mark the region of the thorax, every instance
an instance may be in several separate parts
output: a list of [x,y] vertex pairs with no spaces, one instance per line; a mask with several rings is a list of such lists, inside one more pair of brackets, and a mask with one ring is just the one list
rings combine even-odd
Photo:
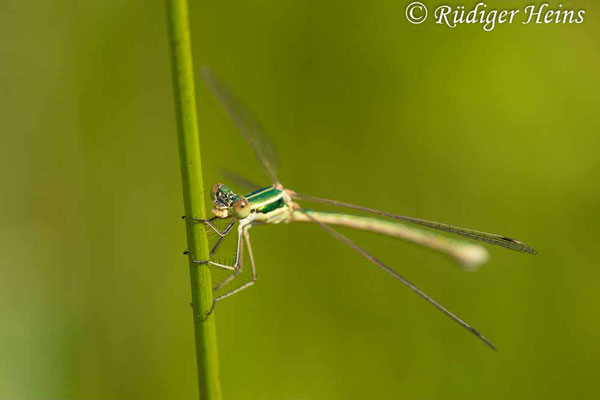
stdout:
[[281,189],[273,186],[269,186],[252,192],[245,196],[252,208],[252,221],[259,223],[274,223],[287,222],[291,211],[290,206],[291,200],[285,189]]

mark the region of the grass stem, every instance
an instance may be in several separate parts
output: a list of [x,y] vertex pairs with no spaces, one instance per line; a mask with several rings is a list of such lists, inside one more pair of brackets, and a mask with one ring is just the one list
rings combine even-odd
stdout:
[[[170,45],[171,49],[180,159],[185,216],[201,219],[205,218],[204,190],[202,174],[200,144],[197,121],[193,65],[189,24],[187,0],[167,0]],[[219,375],[218,356],[214,315],[206,316],[212,305],[213,297],[210,271],[207,266],[192,263],[193,259],[204,260],[209,258],[206,230],[203,224],[187,223],[187,241],[189,252],[189,265],[198,375],[200,398],[207,400],[220,400],[222,396]]]

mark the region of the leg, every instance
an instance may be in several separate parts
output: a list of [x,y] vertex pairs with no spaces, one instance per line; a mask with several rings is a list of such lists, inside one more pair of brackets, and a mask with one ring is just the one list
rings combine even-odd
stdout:
[[[229,232],[235,223],[235,220],[230,222],[225,229],[221,232],[217,227],[213,225],[212,221],[220,217],[213,217],[209,219],[188,218],[184,215],[182,218],[186,220],[186,221],[199,222],[210,227],[216,234],[220,236],[210,252],[211,258],[215,253],[219,247],[219,246],[225,237]],[[183,255],[188,254],[188,250],[184,250]]]
[[217,250],[220,245],[222,241],[232,228],[235,223],[234,219],[225,229],[222,233],[218,233],[220,234],[220,236],[218,240],[211,250],[209,254],[212,257]]
[[210,260],[192,260],[193,263],[200,264],[208,264],[217,267],[234,271],[237,270],[240,262],[241,243],[242,229],[239,229],[238,233],[237,242],[236,258],[233,266],[217,263]]
[[[240,257],[239,268],[234,271],[231,275],[213,289],[213,293],[219,290],[224,286],[231,282],[234,279],[242,272],[243,268],[243,245],[240,251],[241,252]],[[224,297],[220,296],[215,298],[214,297],[210,310],[206,313],[206,317],[207,316],[211,315],[214,310],[217,301]]]
[[215,262],[208,260],[198,261],[200,260],[192,260],[193,263],[198,264],[206,264],[214,266],[220,268],[230,270],[236,271],[236,267],[235,266],[231,266]]
[[[218,240],[211,250],[208,256],[212,257],[222,242],[222,241],[227,235],[230,231],[235,223],[235,220],[228,224],[228,226],[221,232],[210,222],[218,218],[216,216],[209,219],[203,220],[202,219],[186,218],[184,215],[183,219],[189,220],[195,222],[199,222],[209,226],[210,228],[220,236]],[[185,250],[183,254],[186,255],[188,254],[188,250]]]
[[[255,284],[257,280],[257,276],[254,259],[249,236],[248,229],[244,227],[243,234],[248,253],[251,265],[252,273],[252,279],[248,282],[241,286],[222,295],[215,298],[213,303],[230,296],[243,290]],[[227,283],[231,282],[241,271],[240,267],[239,272],[237,271],[233,274],[227,279]],[[225,280],[219,288],[225,285]],[[214,308],[214,303],[212,307]]]
[[198,219],[184,216],[181,218],[187,220],[185,221],[190,221],[200,223],[202,223],[208,226],[220,236],[222,237],[226,236],[234,222],[234,221],[222,232],[216,227],[212,223],[215,219],[219,219],[220,218],[215,216],[208,219]]
[[219,290],[230,282],[234,279],[240,274],[241,274],[243,270],[244,259],[244,248],[243,243],[240,250],[240,257],[239,268],[237,269],[230,275],[213,289],[213,293]]

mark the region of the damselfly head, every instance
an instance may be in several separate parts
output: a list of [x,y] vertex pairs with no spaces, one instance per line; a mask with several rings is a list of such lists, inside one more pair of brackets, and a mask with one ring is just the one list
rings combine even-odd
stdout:
[[229,209],[233,204],[236,196],[230,189],[230,188],[223,184],[218,183],[213,186],[211,193],[211,197],[214,204],[212,209],[212,213],[216,216],[220,218],[227,218],[229,215]]
[[245,197],[236,194],[226,185],[219,183],[213,186],[211,194],[214,205],[212,212],[214,215],[220,218],[226,218],[231,216],[238,219],[244,219],[250,214],[251,210],[250,204]]

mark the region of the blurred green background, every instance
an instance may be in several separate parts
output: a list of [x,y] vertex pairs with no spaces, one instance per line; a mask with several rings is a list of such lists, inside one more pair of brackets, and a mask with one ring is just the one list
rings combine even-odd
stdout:
[[[475,273],[464,272],[443,256],[403,242],[364,233],[353,237],[482,332],[500,348],[496,354],[419,298],[314,225],[284,225],[252,230],[260,280],[256,287],[219,304],[216,316],[225,399],[269,399],[598,398],[600,269],[599,164],[600,19],[597,2],[572,0],[564,6],[588,11],[582,25],[503,25],[486,34],[479,25],[450,29],[431,22],[412,26],[403,17],[407,1],[312,1],[262,0],[226,2],[190,1],[196,68],[209,63],[253,109],[275,140],[282,160],[281,181],[297,190],[396,212],[509,235],[530,243],[541,252],[535,257],[490,247],[491,261]],[[197,394],[187,261],[181,254],[185,240],[169,54],[164,2],[47,1],[4,0],[0,6],[0,107],[2,114],[0,157],[2,188],[0,315],[0,399],[193,399]],[[227,167],[268,183],[253,155],[202,82],[197,85],[206,187],[219,181],[218,168]],[[501,6],[523,8],[526,1],[509,1]]]

